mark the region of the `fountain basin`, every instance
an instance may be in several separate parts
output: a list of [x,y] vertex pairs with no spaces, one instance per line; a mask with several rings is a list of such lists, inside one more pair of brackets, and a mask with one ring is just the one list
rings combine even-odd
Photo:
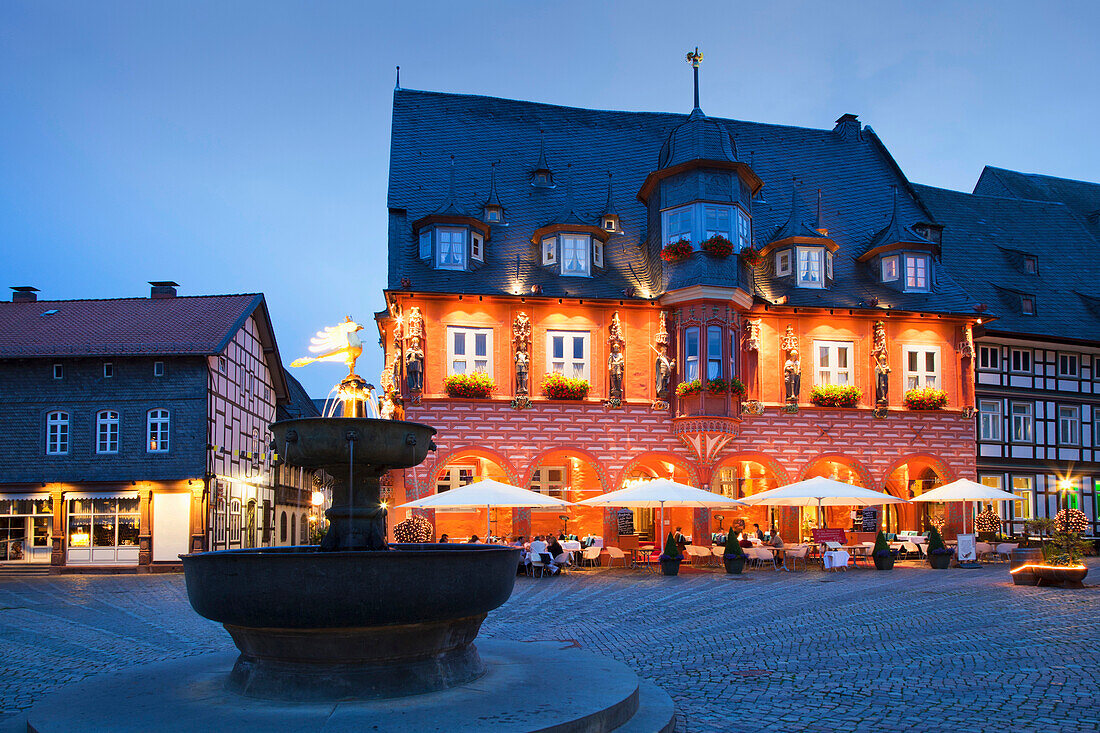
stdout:
[[[313,469],[330,467],[347,467],[350,461],[357,465],[369,465],[378,473],[391,469],[401,469],[415,466],[424,461],[429,450],[435,447],[431,440],[437,431],[432,427],[415,422],[386,420],[369,418],[298,418],[276,422],[270,425],[277,451],[288,464]],[[349,434],[354,435],[354,449],[350,448]]]
[[267,548],[182,555],[189,601],[198,614],[224,625],[241,653],[227,683],[228,689],[252,697],[296,701],[369,699],[426,693],[468,683],[486,672],[473,642],[487,613],[504,603],[513,591],[520,549],[488,545],[396,544],[387,552],[323,552],[314,547]]

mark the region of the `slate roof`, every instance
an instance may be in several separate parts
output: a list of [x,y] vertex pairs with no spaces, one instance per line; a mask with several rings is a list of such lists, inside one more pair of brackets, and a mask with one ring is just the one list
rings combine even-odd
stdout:
[[[628,288],[662,294],[669,276],[658,256],[660,232],[647,232],[647,209],[635,196],[647,175],[659,168],[661,151],[671,132],[688,122],[684,114],[599,111],[488,97],[399,89],[394,92],[389,190],[389,287],[398,290],[404,277],[413,291],[497,294],[511,292],[517,275],[525,288],[537,283],[546,297],[622,298]],[[973,314],[973,303],[954,279],[940,272],[933,293],[901,293],[878,282],[876,273],[854,259],[891,220],[893,186],[900,187],[899,216],[903,227],[932,220],[873,131],[845,139],[835,131],[766,124],[708,117],[729,134],[738,154],[766,184],[753,209],[755,246],[761,247],[789,218],[792,188],[823,193],[823,225],[840,248],[834,262],[835,286],[828,290],[797,289],[768,279],[762,266],[749,278],[756,295],[772,300],[786,296],[788,305],[858,308],[878,303],[902,310]],[[536,249],[529,240],[535,229],[557,218],[566,208],[566,187],[536,188],[529,181],[540,154],[540,139],[558,175],[568,171],[576,213],[594,221],[606,201],[607,172],[612,171],[623,233],[611,236],[605,248],[606,271],[591,278],[563,277],[538,266]],[[456,196],[465,208],[476,208],[488,198],[492,162],[496,162],[496,186],[508,226],[492,225],[484,266],[473,272],[436,271],[419,261],[410,223],[438,209],[447,197],[449,156],[456,155]],[[728,270],[704,255],[697,255],[684,267],[696,282],[728,284]]]
[[276,405],[276,420],[282,420],[294,418],[315,417],[321,416],[321,412],[300,382],[284,367],[282,371],[287,384],[287,400]]
[[[1060,203],[987,196],[917,185],[915,190],[943,227],[941,245],[943,262],[965,285],[973,296],[989,307],[989,312],[997,318],[985,325],[989,332],[1024,334],[1096,341],[1100,338],[1100,313],[1082,293],[1092,293],[1100,273],[1096,258],[1099,246],[1083,226],[1078,216],[1067,206]],[[1023,315],[1020,305],[1020,295],[1034,295],[1036,304],[1036,316]],[[1023,264],[1025,256],[1037,257],[1038,274],[1026,273]]]
[[235,334],[247,317],[263,304],[263,294],[243,294],[239,295],[183,296],[168,298],[139,298],[18,302],[0,302],[0,358],[106,355],[117,356],[160,355],[210,355],[218,353]]
[[974,194],[1064,203],[1079,216],[1086,227],[1094,237],[1100,239],[1100,183],[1096,183],[1037,174],[1030,174],[986,165],[974,189]]

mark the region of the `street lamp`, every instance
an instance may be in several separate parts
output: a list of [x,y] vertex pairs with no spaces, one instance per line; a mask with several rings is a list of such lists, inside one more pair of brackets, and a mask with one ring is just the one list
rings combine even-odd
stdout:
[[1063,498],[1063,508],[1065,515],[1064,521],[1065,527],[1068,531],[1069,525],[1069,499],[1070,493],[1074,491],[1076,487],[1073,481],[1069,477],[1060,479],[1058,486],[1059,490]]

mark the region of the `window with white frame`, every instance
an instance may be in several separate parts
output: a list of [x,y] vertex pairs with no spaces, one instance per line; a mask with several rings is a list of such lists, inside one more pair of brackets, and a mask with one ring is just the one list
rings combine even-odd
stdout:
[[692,241],[692,205],[666,211],[663,215],[664,223],[664,244],[670,244],[682,240]]
[[720,379],[723,378],[722,337],[722,328],[719,326],[707,326],[707,342],[706,346],[707,362],[706,374],[708,380]]
[[1001,441],[1002,406],[1000,401],[990,400],[981,400],[979,404],[979,439],[983,441]]
[[472,260],[484,261],[484,252],[483,245],[484,239],[482,234],[478,232],[471,232],[471,245],[470,252]]
[[604,265],[604,243],[598,240],[593,240],[593,266],[602,268]]
[[419,232],[418,254],[420,259],[430,259],[431,255],[431,229]]
[[1058,376],[1069,377],[1077,377],[1079,372],[1079,362],[1077,354],[1058,354]]
[[1013,348],[1010,352],[1010,368],[1012,372],[1032,374],[1032,351],[1029,349],[1023,349]]
[[978,368],[982,370],[991,370],[995,371],[999,369],[999,347],[994,345],[981,345],[978,349]]
[[575,331],[547,331],[547,362],[550,372],[560,374],[568,377],[589,380],[590,368],[590,333]]
[[732,214],[731,207],[722,206],[704,205],[704,240],[717,236],[721,236],[730,241],[734,242],[732,231]]
[[908,291],[929,291],[929,283],[930,257],[923,255],[906,255],[905,260],[906,273],[905,288]]
[[471,328],[450,326],[448,330],[448,356],[449,374],[471,374],[477,372],[492,374],[492,348],[493,328]]
[[833,262],[834,256],[831,251],[826,250],[825,254],[826,274],[827,279],[833,279]]
[[907,346],[904,348],[905,358],[905,378],[906,390],[922,388],[940,388],[940,377],[939,372],[940,352],[939,347]]
[[564,234],[560,236],[562,252],[561,274],[565,276],[590,276],[589,254],[590,240],[587,235],[578,235]]
[[738,238],[738,249],[744,249],[751,246],[751,223],[747,214],[739,208],[734,208],[737,220]]
[[890,255],[892,256],[882,257],[881,264],[882,282],[888,282],[896,281],[900,278],[899,267],[899,255]]
[[1071,446],[1076,446],[1080,444],[1080,409],[1076,406],[1058,406],[1058,440],[1060,445]]
[[557,263],[557,246],[556,237],[548,237],[541,240],[542,258],[543,265],[551,265]]
[[852,366],[852,354],[853,344],[849,342],[815,341],[814,346],[816,385],[832,385],[847,386],[853,384]]
[[1010,408],[1012,429],[1012,441],[1015,443],[1031,443],[1033,432],[1033,412],[1032,405],[1028,403],[1012,403]]
[[1019,498],[1013,502],[1013,519],[1027,520],[1033,518],[1033,507],[1034,497],[1033,482],[1032,477],[1012,476],[1012,493],[1016,494]]
[[792,270],[792,256],[790,250],[783,250],[775,252],[775,268],[776,276],[786,276],[791,274]]
[[823,261],[822,248],[816,247],[796,247],[798,284],[803,287],[813,287],[818,288],[823,287]]
[[105,410],[97,413],[97,430],[96,453],[101,454],[113,454],[119,451],[119,413],[111,410]]
[[437,476],[436,487],[436,492],[441,493],[453,489],[459,488],[473,483],[476,473],[476,468],[471,465],[450,465],[442,469]]
[[466,268],[466,229],[454,228],[437,228],[436,233],[438,245],[437,252],[437,267],[444,269],[462,270]]
[[48,413],[46,423],[46,453],[50,455],[63,455],[69,452],[69,414],[60,410]]
[[691,381],[700,379],[699,361],[700,357],[700,336],[698,327],[689,327],[684,330],[684,381]]
[[529,490],[542,494],[564,499],[564,494],[566,471],[565,466],[542,466],[534,470],[529,486]]
[[148,411],[147,428],[147,452],[169,452],[169,410],[161,408]]

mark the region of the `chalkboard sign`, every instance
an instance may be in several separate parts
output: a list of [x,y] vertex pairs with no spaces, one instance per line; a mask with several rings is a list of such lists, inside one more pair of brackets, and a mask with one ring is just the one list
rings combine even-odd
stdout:
[[878,509],[875,507],[865,507],[862,511],[862,521],[861,528],[863,532],[873,532],[877,530],[878,526]]

